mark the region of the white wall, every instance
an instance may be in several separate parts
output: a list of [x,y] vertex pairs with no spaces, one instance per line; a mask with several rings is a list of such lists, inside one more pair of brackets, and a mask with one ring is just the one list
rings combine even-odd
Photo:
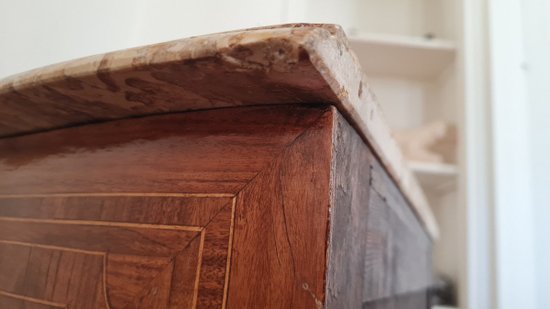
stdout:
[[530,156],[532,141],[529,126],[529,105],[527,101],[526,78],[524,69],[525,53],[523,43],[524,33],[522,28],[521,0],[489,0],[489,6],[492,92],[493,156],[495,206],[494,211],[495,233],[496,301],[498,308],[507,309],[524,308],[529,309],[536,308],[536,293],[535,240],[531,169],[534,165]]
[[530,140],[530,159],[532,163],[531,167],[532,199],[534,213],[535,243],[536,294],[537,308],[550,308],[550,263],[550,83],[550,2],[545,0],[522,0],[525,55],[526,86],[527,94]]
[[294,7],[307,0],[234,0],[230,1],[204,0],[92,0],[50,0],[46,1],[26,0],[0,0],[0,78],[34,68],[62,61],[104,52],[196,35],[284,22],[291,17],[299,21],[303,12],[297,11],[290,17],[288,11],[291,2]]
[[285,22],[287,11],[287,0],[233,0],[229,1],[211,0],[139,0],[139,14],[137,26],[138,37],[135,44],[142,45],[210,33],[282,23]]
[[80,1],[62,0],[42,1],[20,0],[0,0],[0,77],[2,77],[41,66],[73,58],[124,48],[132,45],[136,41],[137,33],[137,20],[139,16],[138,7],[131,4],[135,1],[128,0],[116,1]]
[[477,309],[489,309],[496,308],[494,281],[494,262],[493,258],[494,246],[493,232],[494,224],[493,216],[492,153],[491,106],[490,102],[489,75],[489,52],[487,10],[487,0],[463,0],[463,26],[462,36],[463,48],[459,54],[459,60],[462,64],[463,71],[458,75],[463,75],[463,96],[458,96],[457,100],[463,100],[463,120],[458,122],[462,127],[463,136],[462,149],[459,150],[461,163],[464,167],[464,173],[460,175],[459,182],[460,190],[465,192],[460,203],[459,217],[465,218],[460,229],[462,238],[460,242],[466,252],[466,260],[461,263],[460,275],[464,278],[460,282],[460,302],[461,308]]
[[492,56],[493,102],[495,177],[496,263],[498,308],[550,308],[550,230],[550,86],[550,2],[543,0],[493,0],[490,8]]

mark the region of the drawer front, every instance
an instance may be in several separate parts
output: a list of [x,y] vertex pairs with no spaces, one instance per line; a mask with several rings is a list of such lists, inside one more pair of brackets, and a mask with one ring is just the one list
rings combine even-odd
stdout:
[[314,308],[324,300],[331,130],[329,109],[325,106],[300,107],[270,106],[192,112],[109,122],[4,139],[0,139],[0,308],[112,308]]
[[177,308],[190,308],[198,304],[221,304],[223,300],[228,263],[230,237],[232,230],[233,199],[228,197],[181,195],[151,196],[136,194],[57,194],[52,196],[14,197],[0,197],[0,303],[2,308],[11,308],[7,304],[23,304],[14,308],[36,305],[58,308],[161,308],[165,306]]

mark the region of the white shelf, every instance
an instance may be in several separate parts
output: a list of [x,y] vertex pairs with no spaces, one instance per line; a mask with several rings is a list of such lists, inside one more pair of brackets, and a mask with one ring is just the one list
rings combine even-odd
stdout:
[[363,70],[369,75],[374,75],[395,76],[407,78],[426,79],[430,79],[438,76],[447,66],[453,62],[456,48],[454,42],[440,39],[428,39],[420,37],[399,36],[395,35],[367,34],[349,36],[351,47],[358,57]]
[[438,193],[449,191],[454,189],[458,173],[458,168],[456,165],[440,163],[409,162],[409,166],[418,179],[420,183],[426,191]]

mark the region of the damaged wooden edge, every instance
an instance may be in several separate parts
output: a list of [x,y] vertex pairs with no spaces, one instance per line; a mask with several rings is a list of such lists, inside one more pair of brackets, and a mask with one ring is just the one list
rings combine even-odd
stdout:
[[422,220],[431,237],[435,239],[439,238],[439,228],[425,195],[416,178],[412,173],[397,143],[394,138],[375,97],[367,83],[367,79],[359,64],[357,57],[350,49],[348,41],[339,27],[333,35],[337,39],[311,40],[304,44],[310,55],[310,60],[340,100],[336,105],[339,110],[358,131],[359,133],[373,149],[381,161]]
[[[346,36],[338,25],[290,24],[221,33],[184,39],[93,56],[44,67],[0,80],[0,137],[14,136],[93,122],[171,112],[264,104],[298,104],[329,103],[336,106],[372,148],[413,207],[433,239],[438,238],[438,227],[424,194],[402,155],[385,120],[356,57],[350,49]],[[240,83],[249,88],[235,89],[237,83],[230,78],[219,80],[220,73],[243,78]],[[172,74],[169,80],[156,77],[153,73]],[[140,84],[130,83],[133,77],[140,79]],[[219,78],[214,84],[210,82],[213,77]],[[207,84],[214,90],[205,90]]]

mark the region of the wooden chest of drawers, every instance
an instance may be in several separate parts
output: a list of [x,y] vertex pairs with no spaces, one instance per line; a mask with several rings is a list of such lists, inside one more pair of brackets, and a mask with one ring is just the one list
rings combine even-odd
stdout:
[[[377,138],[385,126],[368,131],[363,117],[376,122],[376,109],[366,116],[345,104],[351,88],[335,92],[333,85],[341,76],[314,65],[326,44],[347,44],[334,26],[293,25],[276,28],[265,28],[186,40],[85,59],[4,81],[0,89],[0,135],[0,224],[0,308],[427,308],[426,290],[431,280],[431,244],[435,226],[406,172],[400,174]],[[368,90],[361,82],[354,96],[369,97]],[[350,53],[340,46],[341,58]],[[209,46],[207,50],[197,51],[195,46]]]

